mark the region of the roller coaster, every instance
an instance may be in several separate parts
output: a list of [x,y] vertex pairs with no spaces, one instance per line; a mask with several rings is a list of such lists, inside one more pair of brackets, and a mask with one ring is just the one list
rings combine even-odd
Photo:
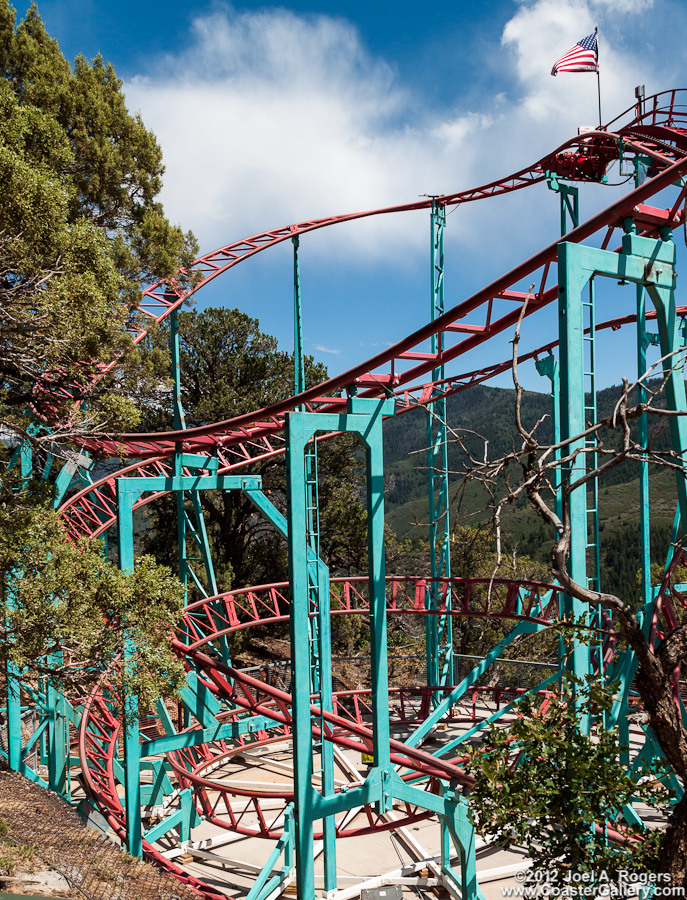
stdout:
[[[595,338],[602,329],[636,328],[639,376],[645,372],[647,346],[659,344],[671,408],[687,414],[683,375],[669,363],[683,345],[681,327],[687,308],[676,306],[674,230],[685,226],[687,186],[687,90],[671,90],[640,101],[604,127],[577,135],[525,170],[477,188],[391,207],[295,223],[237,241],[196,259],[187,291],[172,279],[148,287],[130,330],[135,344],[165,318],[170,324],[176,397],[180,397],[176,312],[191,295],[261,252],[290,240],[294,246],[295,392],[287,401],[224,421],[187,429],[177,405],[173,432],[86,437],[54,486],[61,522],[73,538],[116,536],[120,568],[134,569],[133,514],[167,492],[178,497],[180,574],[202,598],[189,602],[171,644],[189,672],[177,713],[160,700],[155,713],[123,729],[107,689],[121,660],[114,660],[85,701],[22,685],[23,701],[39,714],[33,735],[21,737],[22,699],[10,691],[7,712],[10,767],[69,798],[77,771],[88,798],[131,854],[149,857],[207,900],[229,895],[213,882],[190,873],[178,858],[213,859],[212,850],[233,836],[264,839],[265,854],[248,889],[230,895],[267,900],[296,886],[300,900],[355,897],[375,880],[344,888],[337,881],[337,847],[348,838],[387,830],[402,835],[412,823],[436,816],[441,832],[440,856],[378,883],[433,884],[464,900],[481,897],[466,793],[472,780],[463,767],[467,742],[490,722],[507,721],[519,691],[481,687],[480,678],[516,637],[543,631],[562,616],[590,616],[586,607],[555,584],[453,577],[451,571],[445,399],[509,370],[510,359],[459,372],[461,357],[556,302],[560,329],[547,344],[520,358],[535,360],[552,393],[554,428],[572,452],[595,410]],[[432,290],[429,322],[406,338],[340,375],[304,389],[300,324],[299,243],[309,232],[372,216],[397,215],[423,209],[430,213]],[[544,182],[561,194],[562,236],[451,309],[444,309],[444,229],[450,208],[517,191]],[[427,408],[431,576],[385,575],[382,419]],[[365,458],[369,561],[368,577],[332,578],[319,556],[317,452],[318,443],[340,433],[356,435]],[[289,581],[219,593],[198,496],[205,490],[240,491],[289,543]],[[238,631],[283,621],[291,629],[288,677],[278,684],[233,667],[227,637]],[[684,601],[672,578],[682,553],[671,555],[662,585],[650,584],[648,463],[640,462],[643,618],[656,641]],[[370,625],[370,689],[332,690],[331,618],[363,615]],[[387,620],[396,615],[424,617],[427,684],[388,688]],[[570,568],[576,582],[600,589],[598,491],[589,499],[584,489],[573,493]],[[622,690],[611,717],[626,738],[635,662],[630,651],[617,653],[611,638],[595,652],[580,644],[567,664],[583,675],[601,667]],[[494,649],[457,683],[451,623],[458,617],[492,618],[511,625]],[[577,183],[603,183],[611,164],[633,164],[634,188],[585,222],[577,221]],[[252,783],[231,776],[238,762],[279,745],[292,751],[292,767],[270,763],[287,776],[287,784]],[[597,322],[593,285],[601,276],[637,286],[637,308],[614,320]],[[288,492],[287,515],[276,508],[251,469],[255,462],[286,455]],[[423,744],[441,723],[456,719],[468,724],[433,750]],[[682,457],[687,444],[687,418],[670,418],[672,448]],[[687,511],[685,475],[677,470],[676,532]],[[94,478],[94,461],[106,455],[126,463],[103,477]],[[644,755],[657,753],[650,731],[637,730]],[[199,842],[193,829],[210,822],[218,836]],[[350,766],[349,754],[365,754],[367,771]],[[557,668],[532,690],[544,690],[561,675]],[[322,872],[316,876],[314,859],[322,855]],[[646,329],[656,320],[656,338]],[[640,821],[630,807],[625,818]]]

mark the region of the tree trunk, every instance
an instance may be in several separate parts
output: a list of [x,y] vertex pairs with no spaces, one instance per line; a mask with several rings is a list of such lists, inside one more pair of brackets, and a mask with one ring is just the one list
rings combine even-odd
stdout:
[[662,845],[658,871],[668,873],[671,877],[671,886],[676,887],[687,887],[687,794],[686,792],[674,809],[668,821],[668,825]]

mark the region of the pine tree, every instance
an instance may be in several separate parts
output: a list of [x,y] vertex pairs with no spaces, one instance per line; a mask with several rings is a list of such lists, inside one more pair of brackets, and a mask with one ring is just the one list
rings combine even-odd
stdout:
[[[176,275],[180,266],[189,265],[196,249],[193,236],[170,224],[156,198],[161,188],[162,164],[160,146],[139,117],[128,113],[121,84],[112,66],[99,57],[90,62],[80,55],[72,67],[47,33],[35,5],[16,28],[14,9],[2,0],[0,10],[0,179],[3,201],[0,207],[0,422],[26,439],[30,420],[36,416],[60,436],[60,424],[70,419],[70,432],[80,425],[73,406],[88,397],[87,424],[115,428],[136,423],[135,404],[113,389],[126,376],[127,366],[120,367],[113,377],[93,381],[98,370],[132,345],[127,330],[146,283]],[[136,355],[128,363],[129,372],[135,367]]]

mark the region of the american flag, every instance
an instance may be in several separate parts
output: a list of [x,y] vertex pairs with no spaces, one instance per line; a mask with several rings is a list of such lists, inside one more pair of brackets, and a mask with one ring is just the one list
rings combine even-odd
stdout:
[[560,72],[598,72],[597,34],[595,32],[581,40],[558,60],[552,68],[551,74],[555,76]]

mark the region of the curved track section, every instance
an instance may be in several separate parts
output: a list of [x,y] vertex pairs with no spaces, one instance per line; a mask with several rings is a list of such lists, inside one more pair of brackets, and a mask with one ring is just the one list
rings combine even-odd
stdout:
[[[158,456],[141,463],[133,463],[91,484],[72,495],[60,508],[60,514],[65,528],[75,540],[81,537],[97,538],[116,523],[117,511],[116,479],[120,477],[172,476],[172,469],[167,456]],[[432,401],[458,393],[512,369],[512,358],[502,362],[438,381],[430,382],[412,391],[405,389],[397,394],[397,414],[409,411],[424,404],[431,395]],[[248,466],[281,455],[285,449],[283,435],[278,433],[228,448],[217,446],[211,456],[219,462],[218,475],[227,475]],[[596,332],[608,329],[615,331],[628,324],[636,324],[636,314],[608,320],[596,326]],[[519,357],[519,363],[549,355],[558,345],[557,340]],[[133,506],[138,509],[162,496],[164,492],[147,492]],[[681,319],[687,317],[687,306],[676,308],[676,313]],[[656,311],[648,311],[645,317],[648,322],[656,319]],[[323,440],[333,435],[323,435],[316,439]],[[187,469],[183,469],[185,475],[193,474]]]
[[[184,451],[211,454],[218,458],[222,475],[283,452],[284,414],[298,405],[310,411],[332,412],[343,407],[347,388],[354,385],[365,396],[396,396],[400,411],[464,389],[508,369],[510,361],[454,376],[439,383],[424,380],[431,370],[455,359],[515,325],[526,293],[519,288],[525,278],[539,285],[528,303],[528,316],[557,299],[558,288],[549,277],[557,255],[557,241],[544,250],[404,340],[366,362],[295,397],[264,410],[200,428],[154,435],[123,435],[115,440],[97,438],[83,443],[92,451],[143,460],[78,492],[61,507],[61,515],[71,535],[97,537],[114,523],[116,512],[115,477],[169,474],[164,461],[180,445]],[[593,157],[597,162],[596,181],[624,147],[657,157],[657,167],[665,170],[566,236],[566,241],[579,241],[605,230],[602,246],[607,247],[615,230],[629,214],[649,236],[683,222],[684,188],[669,211],[649,207],[643,202],[687,172],[687,106],[679,102],[687,92],[674,91],[652,97],[652,108],[613,133],[597,132],[571,141],[525,171],[477,189],[440,198],[444,204],[466,202],[517,189],[544,177],[544,172],[556,169],[555,160],[564,160],[575,178],[595,180],[581,172]],[[193,292],[242,260],[290,236],[355,218],[427,207],[430,200],[419,203],[301,223],[241,241],[199,259],[196,266],[202,277]],[[426,352],[426,341],[442,332],[445,346],[440,355]],[[159,321],[183,300],[173,303],[144,309]],[[634,319],[626,317],[599,327],[614,327]],[[555,344],[548,344],[527,357],[549,352]],[[146,495],[137,502],[138,507],[158,495]],[[151,288],[150,297],[158,297],[161,285]],[[628,118],[630,110],[613,123]]]
[[[458,205],[512,192],[544,181],[548,170],[567,179],[583,181],[601,181],[610,163],[619,157],[621,140],[627,147],[655,159],[662,166],[678,160],[687,148],[687,103],[685,90],[673,90],[660,93],[647,99],[643,112],[638,116],[636,107],[631,107],[601,130],[573,138],[544,158],[514,174],[478,187],[437,198],[445,205]],[[232,243],[200,257],[194,263],[191,271],[182,274],[195,278],[195,285],[186,292],[176,283],[160,282],[145,290],[139,310],[142,316],[157,323],[213,279],[244,260],[291,237],[343,222],[373,216],[431,208],[431,198],[412,203],[306,221],[270,230]],[[130,323],[135,344],[145,337],[147,330],[141,320]]]
[[[548,624],[557,617],[561,592],[560,587],[533,581],[513,581],[505,579],[456,578],[452,579],[404,576],[387,576],[387,615],[443,615],[447,613],[445,606],[449,590],[452,598],[449,614],[465,617],[495,618],[532,621],[538,624]],[[289,617],[288,583],[275,584],[231,591],[194,602],[186,608],[180,638],[189,650],[193,651],[230,633],[260,624],[287,622]],[[339,577],[330,580],[331,615],[370,613],[366,577]],[[426,590],[433,585],[438,585],[436,610],[430,613],[425,607]]]
[[[222,594],[190,605],[185,611],[183,625],[173,643],[176,653],[195,669],[205,687],[230,708],[217,716],[223,725],[248,715],[262,718],[271,724],[230,740],[213,741],[167,754],[180,790],[191,788],[198,812],[214,824],[243,836],[275,839],[281,836],[284,810],[293,797],[293,789],[252,788],[209,777],[247,751],[290,738],[292,698],[289,693],[220,662],[214,649],[227,634],[258,625],[276,624],[288,618],[287,584],[282,583]],[[546,625],[558,619],[562,589],[538,582],[479,579],[440,579],[444,603],[449,587],[453,596],[452,616],[508,619]],[[124,812],[118,791],[117,757],[122,725],[108,702],[108,679],[106,674],[86,702],[79,733],[79,756],[87,788],[120,836],[124,831]],[[315,735],[341,748],[371,754],[373,735],[366,723],[371,712],[369,691],[357,690],[336,693],[332,713],[321,713],[313,696],[313,710],[325,724]],[[438,780],[449,778],[468,785],[472,780],[460,769],[461,756],[447,761],[393,739],[391,759],[405,779],[424,777],[424,790],[439,791]],[[431,694],[448,688],[391,689],[390,716],[392,723],[418,726],[431,711]],[[388,614],[425,615],[424,597],[430,578],[387,578]],[[369,806],[361,808],[365,822],[352,824],[348,815],[336,822],[338,837],[356,836],[409,824],[431,815],[425,809],[406,804],[393,822],[386,821]],[[338,578],[331,581],[333,614],[364,614],[369,611],[366,578]],[[473,687],[450,714],[474,723],[476,696],[503,695],[503,690]],[[442,603],[434,614],[446,613]],[[154,848],[146,844],[146,852],[154,854]]]
[[[255,413],[181,432],[86,439],[82,443],[88,450],[132,459],[131,465],[74,495],[60,510],[65,525],[74,536],[97,536],[116,520],[115,477],[168,473],[166,461],[177,449],[218,457],[221,472],[237,471],[255,461],[283,452],[284,415],[298,406],[313,412],[338,412],[346,403],[346,392],[353,387],[361,397],[395,396],[402,410],[431,401],[437,387],[447,395],[507,369],[509,362],[435,382],[426,382],[428,374],[516,325],[526,296],[528,317],[554,301],[559,294],[554,275],[558,240],[438,318],[371,359],[292,398]],[[291,726],[291,695],[222,663],[213,649],[223,636],[258,623],[285,621],[289,614],[284,585],[270,585],[203,600],[188,607],[174,649],[196,673],[195,677],[225,706],[224,719],[261,716],[270,726],[237,740],[212,742],[168,756],[180,786],[189,786],[200,812],[239,833],[273,837],[280,831],[257,797],[234,784],[220,791],[210,775],[249,744],[261,745],[289,734]],[[576,181],[601,181],[610,163],[627,151],[653,159],[655,168],[645,183],[565,236],[566,241],[580,242],[596,235],[606,250],[628,216],[648,236],[684,223],[685,187],[669,209],[652,208],[646,202],[687,174],[687,91],[670,91],[649,99],[648,108],[639,117],[631,109],[605,129],[571,139],[548,156],[520,172],[484,186],[434,199],[444,206],[465,203],[518,190],[545,180],[548,171]],[[187,276],[195,282],[187,293],[176,283],[160,283],[146,291],[133,332],[136,343],[146,335],[141,316],[159,322],[189,296],[233,266],[293,236],[350,220],[431,207],[432,200],[298,223],[235,242],[198,259]],[[118,834],[124,834],[124,815],[116,784],[121,725],[111,709],[105,677],[86,703],[80,730],[80,756],[86,783]],[[494,616],[546,625],[558,614],[558,587],[504,582],[485,594],[483,582],[453,579],[454,615]],[[361,693],[338,695],[334,712],[321,712],[312,697],[312,712],[321,723],[316,736],[343,748],[370,752],[373,732],[366,726],[365,701]],[[391,760],[407,778],[422,776],[427,790],[434,790],[440,779],[469,783],[457,757],[448,761],[392,739]],[[427,579],[391,579],[387,588],[388,614],[430,614],[423,608]],[[332,580],[334,614],[365,613],[366,603],[362,580]],[[187,875],[146,843],[145,850],[206,898],[219,893]],[[441,353],[427,353],[427,342],[438,333],[445,337]],[[240,795],[251,809],[251,824],[235,807]],[[369,831],[381,827],[371,809],[366,812]],[[422,814],[416,808],[405,809],[406,821]],[[663,591],[663,614],[669,608],[668,591]],[[338,824],[340,835],[350,831],[345,822]],[[530,355],[549,352],[553,343]],[[446,614],[441,602],[433,614]],[[607,324],[613,328],[633,317]],[[285,791],[278,799],[286,801],[291,792]]]
[[[365,362],[294,397],[264,409],[228,420],[182,431],[146,435],[126,434],[110,440],[98,438],[81,442],[92,451],[142,459],[173,455],[177,442],[190,452],[214,452],[216,448],[243,448],[280,434],[284,426],[283,415],[298,405],[315,412],[333,412],[345,405],[345,397],[330,396],[354,386],[361,396],[387,396],[425,388],[424,376],[440,365],[450,362],[516,325],[526,293],[520,285],[528,279],[538,285],[528,304],[526,315],[531,316],[558,298],[558,285],[552,279],[552,265],[557,259],[558,240],[531,258],[403,340]],[[676,227],[682,220],[683,189],[673,209],[666,211],[646,207],[644,202],[687,173],[687,158],[683,158],[564,237],[567,242],[579,242],[605,230],[603,246],[607,247],[615,230],[622,227],[624,219],[631,216],[651,236],[666,227]],[[442,332],[447,342],[441,354],[426,352],[427,340]],[[478,321],[464,321],[469,315]]]
[[[548,270],[555,258],[558,241],[412,335],[357,367],[306,391],[295,398],[245,416],[175,434],[171,432],[155,435],[122,435],[114,442],[95,438],[84,445],[95,451],[141,458],[173,454],[176,437],[184,443],[184,449],[199,451],[244,444],[249,440],[260,440],[281,430],[283,413],[300,404],[308,404],[308,408],[329,411],[341,405],[344,399],[325,396],[353,385],[366,390],[366,395],[386,395],[390,388],[408,387],[438,365],[445,364],[515,324],[520,310],[493,319],[495,301],[521,304],[526,294],[515,286],[538,269],[545,268],[527,312],[532,314],[555,298],[555,287],[547,289]],[[650,98],[651,109],[631,118],[632,108],[613,122],[618,131],[599,131],[571,139],[551,154],[520,172],[481,187],[436,198],[442,206],[458,204],[507,193],[544,180],[548,170],[576,180],[600,181],[609,164],[626,150],[655,158],[658,174],[623,199],[565,236],[568,241],[581,241],[604,229],[610,230],[603,243],[606,248],[613,232],[629,214],[648,234],[681,223],[684,190],[671,210],[659,210],[644,206],[644,201],[671,184],[684,173],[687,162],[687,104],[687,91],[672,91]],[[243,260],[293,236],[358,218],[430,208],[432,200],[298,223],[247,238],[199,258],[193,268],[200,279],[193,289],[170,300],[170,286],[160,283],[147,290],[140,311],[159,322],[204,285]],[[433,334],[466,335],[437,356],[419,349]],[[486,305],[486,321],[479,325],[459,321]],[[141,329],[134,340],[142,340],[146,332]],[[389,365],[389,371],[375,371]]]

